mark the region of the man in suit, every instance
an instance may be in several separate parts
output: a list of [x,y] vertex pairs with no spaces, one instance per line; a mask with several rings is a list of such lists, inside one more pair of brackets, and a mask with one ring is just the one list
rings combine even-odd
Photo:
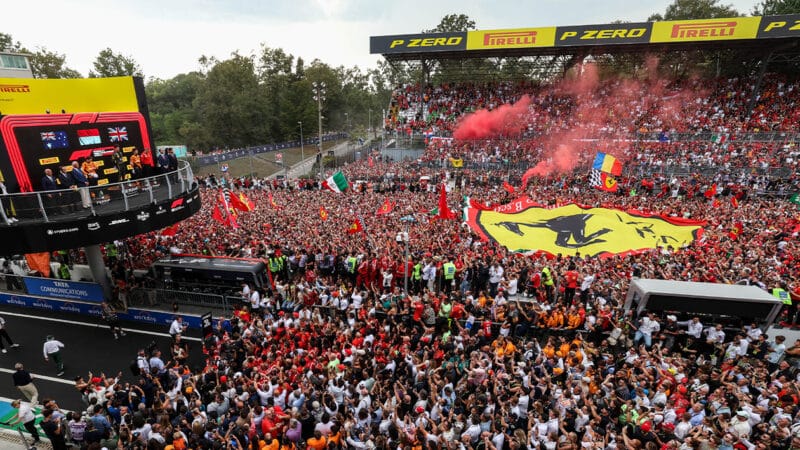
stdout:
[[91,207],[91,199],[89,189],[89,183],[88,179],[81,169],[77,161],[72,161],[72,169],[70,173],[74,180],[80,194],[82,206],[85,210]]
[[169,169],[168,170],[169,164],[169,159],[165,153],[163,149],[158,151],[157,161],[157,165],[158,173],[161,174],[166,173]]
[[59,173],[56,180],[59,190],[70,190],[63,193],[62,196],[65,212],[74,212],[77,208],[76,204],[78,200],[77,195],[77,187],[75,179],[72,177],[71,173],[67,171],[65,166],[61,166],[59,169]]
[[[59,194],[50,192],[43,194],[43,205],[47,215],[60,213],[58,206],[59,202]],[[41,191],[55,191],[59,189],[56,181],[50,168],[46,168],[41,181]]]

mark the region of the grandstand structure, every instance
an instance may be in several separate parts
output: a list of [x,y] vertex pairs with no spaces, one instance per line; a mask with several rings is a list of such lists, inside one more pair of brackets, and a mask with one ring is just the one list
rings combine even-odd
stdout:
[[459,66],[468,71],[471,79],[491,78],[497,74],[480,73],[480,67],[467,62],[487,58],[497,63],[523,61],[546,77],[565,73],[571,68],[587,60],[602,61],[603,56],[618,56],[636,54],[657,54],[734,51],[738,60],[752,62],[758,73],[750,103],[751,108],[759,94],[758,88],[769,68],[782,64],[797,64],[800,60],[800,15],[780,15],[652,22],[532,27],[528,28],[374,36],[370,38],[370,53],[382,55],[390,64],[402,62],[419,64],[423,84],[429,81],[433,62],[446,65],[449,70],[458,70]]

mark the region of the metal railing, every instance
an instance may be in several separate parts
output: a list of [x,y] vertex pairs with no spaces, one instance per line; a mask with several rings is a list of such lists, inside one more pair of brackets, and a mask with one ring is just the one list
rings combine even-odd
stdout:
[[66,215],[72,220],[98,215],[138,209],[144,206],[168,200],[180,194],[192,191],[197,186],[189,162],[179,161],[179,168],[175,171],[144,178],[140,178],[119,182],[73,189],[31,192],[0,195],[0,223],[12,224],[16,221],[42,221],[47,222],[63,220]]
[[202,307],[225,312],[231,311],[231,300],[241,299],[241,297],[229,298],[229,296],[204,292],[199,292],[187,290],[151,289],[152,293],[147,297],[153,299],[157,305],[170,305],[174,303],[182,305],[197,307]]

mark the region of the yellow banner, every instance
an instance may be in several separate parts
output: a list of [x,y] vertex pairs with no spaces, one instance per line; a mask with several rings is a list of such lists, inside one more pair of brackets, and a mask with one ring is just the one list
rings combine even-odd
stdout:
[[677,42],[714,41],[723,40],[754,39],[758,32],[761,17],[737,17],[735,18],[725,18],[653,22],[650,43]]
[[95,112],[123,112],[138,111],[139,109],[132,77],[115,77],[112,78],[62,79],[34,79],[0,78],[0,111],[3,115],[20,114],[43,114],[47,113],[60,114],[62,110],[68,113]]
[[497,242],[513,251],[541,251],[555,255],[606,256],[638,252],[659,247],[680,248],[693,242],[701,233],[704,222],[676,219],[640,214],[636,212],[602,208],[586,208],[573,204],[551,209],[533,206],[523,198],[501,207],[499,211],[468,210],[468,224],[478,233]]
[[42,158],[38,159],[41,166],[44,166],[59,163],[60,161],[59,157],[55,156],[57,157]]
[[467,50],[511,49],[516,48],[547,47],[551,47],[555,45],[556,27],[540,27],[538,28],[506,29],[502,30],[491,30],[469,31],[467,35]]

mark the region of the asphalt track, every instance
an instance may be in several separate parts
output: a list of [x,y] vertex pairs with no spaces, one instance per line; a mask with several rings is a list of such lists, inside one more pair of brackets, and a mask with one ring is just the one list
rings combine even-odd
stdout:
[[[133,323],[121,323],[127,334],[116,341],[108,328],[101,320],[90,317],[59,313],[53,314],[38,310],[5,306],[0,309],[0,315],[6,322],[5,327],[14,342],[21,345],[17,348],[11,348],[3,341],[9,353],[0,353],[0,397],[23,398],[21,394],[13,385],[11,375],[17,362],[21,362],[34,377],[34,382],[39,392],[40,403],[47,398],[55,398],[62,409],[80,410],[84,408],[74,387],[74,378],[79,375],[86,377],[89,372],[111,376],[121,372],[123,380],[133,381],[129,366],[136,357],[137,351],[154,341],[163,353],[162,358],[168,363],[171,339],[167,333],[167,327]],[[56,376],[57,371],[53,362],[44,360],[42,348],[47,335],[52,335],[66,345],[62,352],[66,373],[60,377]],[[198,330],[190,330],[187,335],[190,352],[189,365],[194,368],[203,366],[203,358]]]

